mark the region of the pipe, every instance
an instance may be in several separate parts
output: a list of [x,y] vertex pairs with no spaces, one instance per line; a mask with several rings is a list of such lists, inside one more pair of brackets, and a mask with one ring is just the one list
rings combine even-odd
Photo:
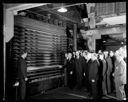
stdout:
[[[5,36],[4,36],[4,46],[3,46],[4,47],[4,69],[3,69],[3,101],[7,100],[5,99],[5,87],[6,87],[6,42],[5,42]],[[4,32],[5,33],[5,32]],[[5,35],[5,34],[4,35]]]
[[[6,22],[5,19],[4,19],[4,27],[3,25],[4,31],[4,35],[3,36],[4,40],[3,49],[4,47],[3,58],[4,63],[3,70],[3,101],[7,100],[5,98],[5,90],[6,80],[5,82],[6,78],[6,74],[5,76],[6,72],[6,62],[5,64],[6,58],[5,54],[6,52],[6,47],[5,34],[6,30],[5,23]],[[6,13],[5,15],[6,11],[4,7],[4,18],[6,18],[5,17]]]

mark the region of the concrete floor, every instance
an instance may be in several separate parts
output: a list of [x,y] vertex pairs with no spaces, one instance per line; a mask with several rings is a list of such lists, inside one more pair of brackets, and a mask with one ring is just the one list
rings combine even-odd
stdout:
[[[44,100],[48,100],[61,99],[90,99],[88,96],[88,94],[86,90],[87,89],[82,89],[81,91],[75,90],[70,90],[69,88],[65,87],[60,87],[62,88],[58,88],[48,92],[40,94],[35,96],[29,97],[27,102],[30,101],[31,102]],[[115,95],[113,92],[113,94],[105,96],[104,96],[100,99],[110,99],[115,100],[116,98],[115,99]]]

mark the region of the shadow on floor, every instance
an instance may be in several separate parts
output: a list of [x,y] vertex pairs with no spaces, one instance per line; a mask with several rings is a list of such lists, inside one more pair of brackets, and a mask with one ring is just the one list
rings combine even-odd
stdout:
[[[43,100],[47,100],[62,99],[67,99],[65,100],[70,99],[90,99],[88,96],[88,94],[86,90],[87,89],[82,89],[81,91],[77,90],[72,90],[66,87],[60,87],[62,88],[58,88],[48,92],[44,93],[34,96],[28,98],[27,102],[29,101],[30,102],[39,101]],[[114,99],[114,96],[111,97],[111,95],[107,96],[104,96],[100,99]]]

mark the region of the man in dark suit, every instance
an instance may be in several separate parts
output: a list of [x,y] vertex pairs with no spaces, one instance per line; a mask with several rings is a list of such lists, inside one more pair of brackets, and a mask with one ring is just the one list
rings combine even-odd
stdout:
[[98,74],[98,69],[99,65],[97,59],[97,55],[94,53],[92,53],[92,58],[91,56],[92,62],[89,69],[89,79],[91,86],[91,92],[94,99],[97,99],[98,97],[98,91],[97,82],[99,77]]
[[67,86],[67,68],[66,70],[67,66],[68,58],[68,53],[65,53],[65,57],[63,66],[60,66],[62,72],[64,70],[65,75],[64,82],[64,86]]
[[109,95],[112,91],[111,86],[111,79],[112,73],[112,69],[113,65],[112,67],[112,61],[110,57],[110,55],[109,53],[107,59],[106,57],[107,70],[107,92]]
[[98,89],[100,97],[102,94],[102,82],[103,78],[102,74],[103,68],[103,64],[101,58],[102,54],[100,52],[98,55],[99,68],[98,71],[99,78],[98,83]]
[[76,82],[75,78],[76,80],[75,75],[76,77],[75,70],[75,58],[74,58],[72,53],[70,52],[69,52],[65,54],[65,58],[64,65],[59,67],[62,69],[60,70],[64,70],[65,76],[65,86],[70,87],[68,88],[73,89],[76,83]]
[[101,85],[102,95],[107,95],[107,90],[106,81],[107,77],[106,79],[107,74],[106,63],[106,62],[104,58],[104,54],[100,54],[99,56],[100,68],[101,69],[102,69],[101,73],[102,71],[101,76],[102,78],[101,83],[102,81]]
[[75,81],[74,78],[75,74],[74,76],[75,72],[74,67],[74,62],[72,57],[72,53],[68,53],[67,67],[67,84],[70,89],[73,89],[75,85],[74,86],[75,82],[74,84]]
[[81,90],[82,88],[82,77],[83,79],[82,74],[83,69],[81,60],[79,51],[77,51],[76,54],[75,65],[76,79],[77,83],[76,81],[76,89]]
[[86,83],[87,91],[89,92],[89,96],[91,96],[91,87],[89,79],[89,70],[92,63],[91,57],[91,53],[89,52],[87,52],[86,60],[87,59],[86,61],[87,65],[86,69],[85,67],[84,69],[87,81]]
[[17,76],[17,80],[19,81],[14,84],[17,85],[19,84],[18,90],[19,96],[19,100],[24,101],[25,101],[26,97],[26,81],[28,80],[27,77],[27,65],[25,59],[27,56],[27,51],[23,51],[23,49],[20,54],[20,56],[17,63],[17,71],[18,69]]
[[87,90],[87,74],[86,76],[87,72],[87,52],[85,50],[83,53],[83,85]]
[[113,51],[110,51],[110,57],[112,61],[112,71],[110,79],[111,79],[111,88],[113,93],[115,90],[115,85],[114,78],[112,74],[114,73],[115,69],[115,62],[116,58]]

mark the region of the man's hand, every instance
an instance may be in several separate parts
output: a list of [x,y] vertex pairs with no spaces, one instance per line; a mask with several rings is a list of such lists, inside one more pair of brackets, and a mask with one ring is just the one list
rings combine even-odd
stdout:
[[12,86],[16,86],[14,87],[19,86],[19,82],[17,82]]
[[71,70],[70,74],[72,75],[73,72]]
[[92,80],[92,82],[95,82],[95,80]]
[[26,76],[25,81],[28,81],[28,78]]

